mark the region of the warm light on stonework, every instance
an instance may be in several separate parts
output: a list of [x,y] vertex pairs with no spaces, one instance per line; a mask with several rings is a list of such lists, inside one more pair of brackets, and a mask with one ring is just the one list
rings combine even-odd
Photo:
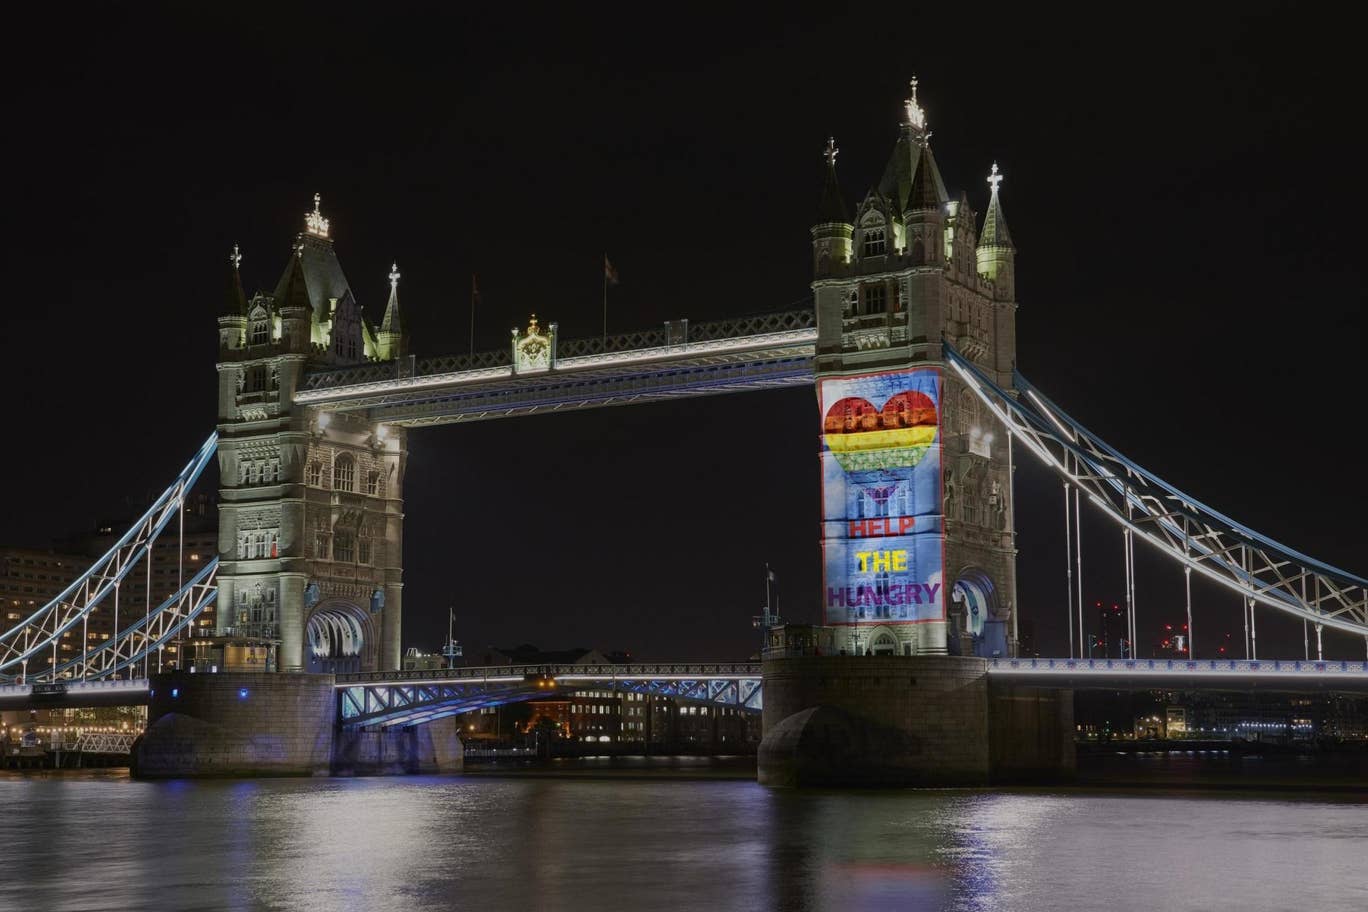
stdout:
[[322,216],[320,210],[321,196],[318,192],[314,194],[314,208],[312,212],[306,214],[306,229],[309,234],[325,238],[329,236],[329,221]]

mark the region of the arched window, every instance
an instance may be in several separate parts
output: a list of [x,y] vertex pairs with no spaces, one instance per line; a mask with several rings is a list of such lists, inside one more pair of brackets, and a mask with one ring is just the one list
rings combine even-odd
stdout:
[[350,492],[354,490],[355,460],[350,454],[342,454],[335,459],[333,470],[333,489]]
[[380,477],[379,472],[375,470],[371,470],[367,475],[366,486],[366,494],[374,496],[379,494],[379,481]]
[[863,233],[863,240],[864,256],[874,256],[883,255],[886,251],[886,237],[884,228],[864,228]]
[[251,329],[250,340],[250,344],[254,345],[267,344],[270,340],[270,325],[268,321],[263,320],[253,322]]
[[320,487],[322,483],[321,474],[321,467],[319,463],[315,461],[308,464],[306,471],[306,484],[309,486]]

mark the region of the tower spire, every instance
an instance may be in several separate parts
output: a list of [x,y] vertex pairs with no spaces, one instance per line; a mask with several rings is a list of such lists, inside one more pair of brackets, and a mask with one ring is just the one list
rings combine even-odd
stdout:
[[230,270],[226,300],[225,315],[237,317],[246,317],[248,313],[248,306],[240,279],[239,266],[242,258],[237,244],[233,244],[233,252],[229,255]]
[[394,263],[388,276],[391,286],[391,290],[377,339],[378,353],[381,360],[388,360],[396,358],[405,353],[405,348],[398,292],[398,286],[401,276],[396,263]]
[[995,161],[993,162],[987,182],[990,186],[990,201],[983,229],[980,235],[978,244],[979,248],[992,247],[1001,247],[1012,248],[1013,244],[1002,212],[999,194],[999,187],[1004,177]]

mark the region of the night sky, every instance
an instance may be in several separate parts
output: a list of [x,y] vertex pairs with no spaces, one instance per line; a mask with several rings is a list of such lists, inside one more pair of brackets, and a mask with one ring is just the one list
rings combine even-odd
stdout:
[[[1120,450],[1184,490],[1274,538],[1353,572],[1368,573],[1363,444],[1365,194],[1360,61],[1347,24],[1275,6],[1210,17],[1197,8],[1052,20],[1034,7],[942,15],[920,5],[792,22],[733,10],[703,14],[579,6],[568,17],[387,14],[313,5],[299,15],[235,4],[221,13],[71,11],[61,20],[10,20],[7,54],[7,342],[0,372],[9,405],[0,543],[41,546],[160,490],[214,426],[216,330],[228,253],[239,242],[247,291],[273,289],[317,190],[351,286],[372,322],[382,317],[390,262],[398,261],[405,320],[418,357],[467,350],[471,273],[479,276],[478,348],[500,347],[533,310],[569,338],[599,333],[604,252],[622,276],[610,296],[610,331],[789,308],[809,296],[810,249],[827,135],[835,135],[846,202],[853,207],[883,171],[914,73],[951,197],[964,188],[982,213],[990,163],[1003,168],[1002,205],[1018,250],[1018,363],[1024,374]],[[786,390],[414,431],[406,490],[405,646],[439,647],[451,597],[468,655],[486,644],[621,649],[648,658],[741,658],[754,649],[766,560],[778,572],[781,614],[793,621],[818,620],[818,415],[812,390]],[[1064,653],[1061,489],[1039,466],[1018,460],[1021,609],[1044,655]],[[1121,534],[1097,515],[1085,520],[1086,599],[1121,600]],[[1140,548],[1139,606],[1144,631],[1181,616],[1181,571]],[[1199,589],[1198,656],[1239,623],[1237,596]],[[1260,615],[1263,654],[1301,655],[1301,624]],[[1362,658],[1364,644],[1329,636],[1331,654]]]

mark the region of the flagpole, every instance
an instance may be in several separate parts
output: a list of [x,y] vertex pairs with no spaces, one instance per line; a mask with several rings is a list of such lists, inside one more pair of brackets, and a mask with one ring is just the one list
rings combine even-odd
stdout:
[[472,286],[470,312],[470,353],[473,359],[475,351],[475,312],[477,293],[478,295],[477,286],[476,274],[472,273]]
[[607,266],[608,262],[605,251],[604,255],[603,286],[603,322],[602,337],[603,349],[606,354],[606,352],[607,295],[608,279],[608,271]]

